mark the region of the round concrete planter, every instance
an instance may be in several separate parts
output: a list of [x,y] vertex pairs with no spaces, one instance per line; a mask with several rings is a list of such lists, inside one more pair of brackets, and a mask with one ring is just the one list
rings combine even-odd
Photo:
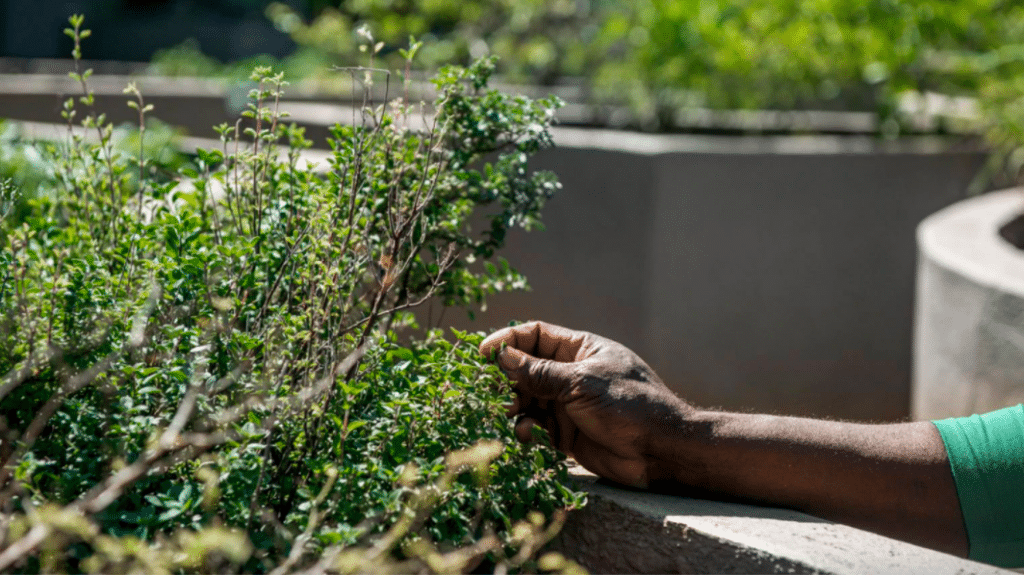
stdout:
[[919,252],[911,408],[914,419],[934,419],[982,413],[1024,401],[1024,252],[1002,237],[999,231],[1024,211],[1024,188],[991,193],[960,202],[938,212],[923,221],[916,230]]

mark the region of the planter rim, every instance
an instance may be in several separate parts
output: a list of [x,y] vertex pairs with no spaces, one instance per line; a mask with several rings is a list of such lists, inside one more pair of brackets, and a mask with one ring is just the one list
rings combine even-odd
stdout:
[[1024,186],[992,192],[958,202],[931,215],[919,224],[916,234],[920,254],[944,268],[969,278],[981,285],[995,288],[1024,298],[1024,250],[1020,250],[998,235],[999,228],[1024,212]]
[[[682,556],[703,556],[704,566],[711,570],[698,572],[735,572],[733,562],[745,555],[756,554],[775,564],[775,569],[755,572],[806,572],[839,575],[867,573],[916,573],[992,575],[1013,573],[1001,568],[957,557],[842,524],[820,519],[794,510],[721,501],[700,499],[625,489],[598,480],[597,476],[577,466],[570,469],[570,475],[577,488],[584,490],[594,501],[603,503],[604,513],[588,506],[573,512],[577,516],[590,514],[591,522],[582,525],[596,528],[585,538],[573,538],[574,547],[562,547],[570,557],[584,560],[597,559],[597,568],[609,572],[626,567],[629,560],[610,566],[601,541],[608,537],[626,537],[625,546],[660,554],[671,548]],[[687,561],[682,560],[676,572],[689,573]],[[713,549],[701,543],[703,537],[719,543]],[[571,513],[567,530],[578,530]],[[672,557],[664,557],[660,565],[671,564]]]

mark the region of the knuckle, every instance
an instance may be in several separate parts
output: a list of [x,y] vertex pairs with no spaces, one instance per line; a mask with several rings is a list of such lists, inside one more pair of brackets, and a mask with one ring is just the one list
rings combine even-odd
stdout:
[[551,370],[549,361],[535,361],[528,365],[527,374],[532,381],[543,385],[549,383],[550,373]]

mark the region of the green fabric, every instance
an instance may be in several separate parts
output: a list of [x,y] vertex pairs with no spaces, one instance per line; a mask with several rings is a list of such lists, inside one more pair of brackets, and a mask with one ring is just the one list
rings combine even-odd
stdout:
[[957,490],[969,543],[969,558],[1005,567],[1024,567],[1024,406],[1018,405],[981,415],[933,421],[940,433],[945,444]]

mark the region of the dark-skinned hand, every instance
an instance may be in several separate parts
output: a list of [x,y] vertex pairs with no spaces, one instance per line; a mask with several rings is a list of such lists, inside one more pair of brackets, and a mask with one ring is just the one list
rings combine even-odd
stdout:
[[547,431],[554,446],[594,473],[623,484],[639,487],[647,487],[657,462],[651,451],[659,429],[675,427],[692,408],[676,397],[649,366],[628,348],[607,338],[542,322],[532,322],[494,332],[480,344],[480,353],[494,360],[513,383],[516,395],[508,415],[518,417],[514,432],[520,441],[529,442],[535,424]]
[[761,414],[745,414],[697,409],[674,396],[650,367],[626,347],[604,337],[540,322],[534,322],[497,331],[481,343],[480,352],[495,360],[512,381],[517,395],[509,413],[518,417],[514,432],[521,441],[529,441],[537,424],[548,432],[554,445],[589,470],[605,478],[636,487],[667,486],[673,493],[734,498],[762,504],[784,506],[962,556],[967,553],[967,536],[945,445],[935,425],[928,421],[887,424],[863,424]]

